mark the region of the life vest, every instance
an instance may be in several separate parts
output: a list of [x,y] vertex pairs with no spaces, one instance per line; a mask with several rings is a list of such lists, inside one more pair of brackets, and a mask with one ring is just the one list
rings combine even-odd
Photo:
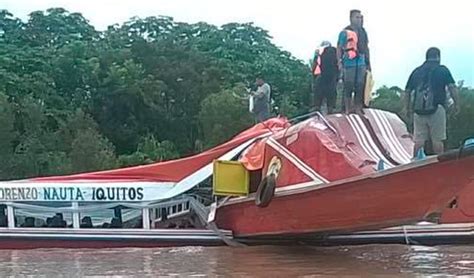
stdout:
[[345,29],[347,30],[343,30],[346,32],[347,40],[346,44],[344,47],[344,52],[345,50],[347,56],[349,59],[353,59],[357,57],[358,55],[358,37],[356,32],[351,30]]
[[314,76],[320,75],[321,73],[321,57],[324,52],[325,48],[326,47],[319,49],[318,50],[315,55],[315,56],[317,55],[315,63],[316,63],[316,65],[313,72]]

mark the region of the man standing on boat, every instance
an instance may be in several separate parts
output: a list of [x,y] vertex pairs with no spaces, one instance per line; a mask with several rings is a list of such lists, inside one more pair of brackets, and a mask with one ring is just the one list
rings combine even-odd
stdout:
[[336,90],[338,71],[336,48],[332,46],[330,42],[326,41],[323,41],[320,46],[315,52],[312,65],[313,81],[312,85],[313,89],[314,104],[315,110],[320,111],[323,101],[326,100],[327,112],[328,114],[332,114],[334,107],[335,109],[337,95]]
[[254,93],[253,91],[252,94],[254,101],[253,113],[255,114],[257,122],[262,122],[270,118],[271,94],[271,88],[269,84],[265,82],[262,77],[258,77],[256,80],[257,89]]
[[346,114],[354,110],[357,112],[361,112],[363,106],[365,79],[367,70],[371,71],[370,61],[370,57],[368,45],[368,38],[367,33],[362,26],[363,17],[360,10],[350,10],[350,25],[345,28],[339,34],[337,48],[338,66],[341,73],[340,82],[344,82],[344,106]]
[[426,61],[412,72],[406,85],[405,94],[405,102],[404,113],[408,113],[413,116],[415,145],[414,150],[414,156],[417,156],[419,149],[424,146],[425,142],[431,140],[434,154],[441,154],[444,150],[444,146],[443,141],[447,139],[446,132],[446,110],[448,107],[448,90],[454,102],[455,114],[459,113],[460,109],[458,94],[455,82],[448,68],[440,64],[440,49],[433,47],[427,50],[426,55]]

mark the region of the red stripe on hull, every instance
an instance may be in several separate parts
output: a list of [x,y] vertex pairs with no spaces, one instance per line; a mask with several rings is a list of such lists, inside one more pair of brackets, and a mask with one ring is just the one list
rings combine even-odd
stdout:
[[91,249],[108,248],[129,248],[133,247],[138,248],[173,247],[186,246],[215,246],[222,245],[222,243],[205,241],[179,241],[145,240],[141,241],[135,240],[77,240],[55,239],[13,239],[10,238],[6,239],[0,239],[0,249],[26,249],[49,248],[87,248]]

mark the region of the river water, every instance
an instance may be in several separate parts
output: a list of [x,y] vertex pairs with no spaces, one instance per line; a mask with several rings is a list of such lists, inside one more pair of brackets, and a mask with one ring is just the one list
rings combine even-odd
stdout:
[[424,276],[469,275],[474,274],[474,246],[443,246],[433,247],[398,245],[367,245],[361,246],[326,247],[296,246],[289,247],[275,246],[241,247],[191,247],[140,249],[136,248],[114,249],[47,249],[25,250],[0,250],[0,277],[18,277],[36,275],[47,277],[68,277],[99,276],[130,277],[217,277],[245,277],[346,276],[392,276],[403,277]]

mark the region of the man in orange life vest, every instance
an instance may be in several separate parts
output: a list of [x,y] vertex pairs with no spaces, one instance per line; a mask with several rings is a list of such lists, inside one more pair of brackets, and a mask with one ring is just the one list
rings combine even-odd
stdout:
[[342,74],[344,85],[344,102],[345,112],[349,113],[354,110],[361,113],[364,100],[364,90],[366,74],[367,70],[371,71],[370,60],[370,55],[368,45],[368,37],[366,32],[362,25],[363,17],[360,10],[350,10],[350,25],[345,28],[339,33],[337,52],[339,69]]
[[338,71],[336,49],[327,41],[323,41],[320,46],[315,52],[312,66],[313,80],[313,93],[315,110],[319,111],[324,100],[326,100],[327,109],[327,113],[331,114],[336,104],[336,90]]

